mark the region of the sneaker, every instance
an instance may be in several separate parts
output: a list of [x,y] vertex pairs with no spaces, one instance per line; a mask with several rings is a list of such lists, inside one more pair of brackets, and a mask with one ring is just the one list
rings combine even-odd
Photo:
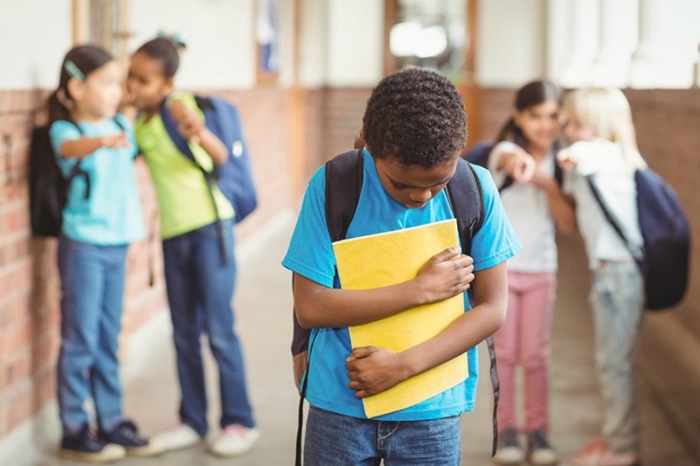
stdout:
[[573,457],[572,464],[576,466],[631,466],[638,465],[640,460],[639,455],[635,452],[616,452],[609,449],[607,442],[603,439],[598,439],[585,446],[583,450]]
[[151,457],[163,453],[165,450],[159,443],[145,438],[139,434],[136,426],[131,420],[122,420],[111,431],[100,431],[98,434],[100,439],[108,443],[120,445],[125,449],[127,455],[141,457]]
[[166,451],[188,448],[197,444],[202,440],[202,437],[190,426],[184,423],[180,423],[172,428],[154,436],[151,440],[159,445]]
[[542,466],[550,466],[558,464],[558,456],[555,450],[549,444],[546,433],[541,430],[533,430],[528,437],[528,459],[531,464]]
[[239,424],[235,424],[225,427],[219,435],[210,446],[210,450],[214,455],[222,457],[229,457],[241,455],[249,451],[259,439],[260,433],[259,429],[246,427]]
[[493,458],[496,463],[502,465],[518,465],[524,461],[524,454],[518,442],[518,431],[514,428],[508,428],[499,433],[499,444],[495,455]]
[[84,424],[79,431],[71,434],[64,434],[62,440],[60,449],[58,455],[62,458],[70,460],[94,463],[106,463],[116,461],[126,456],[126,452],[123,446],[111,444],[99,438],[90,430],[88,425]]

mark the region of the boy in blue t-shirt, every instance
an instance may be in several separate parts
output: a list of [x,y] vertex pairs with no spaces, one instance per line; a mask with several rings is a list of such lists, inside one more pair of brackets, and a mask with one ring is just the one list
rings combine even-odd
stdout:
[[[454,248],[443,251],[428,261],[413,280],[372,290],[340,290],[333,250],[325,219],[325,170],[320,168],[309,183],[299,218],[283,265],[295,273],[294,292],[296,314],[301,325],[312,329],[306,397],[311,406],[306,429],[304,459],[307,466],[378,464],[382,458],[385,464],[458,465],[460,460],[460,413],[473,410],[478,373],[476,345],[499,328],[505,316],[507,294],[505,261],[519,251],[521,247],[506,218],[495,186],[487,171],[476,168],[484,196],[484,224],[473,239],[471,259]],[[454,218],[444,189],[454,173],[466,141],[466,114],[461,96],[447,79],[432,71],[412,67],[386,76],[371,93],[363,120],[363,134],[369,157],[365,157],[362,189],[355,214],[345,236],[349,238],[402,229]],[[347,327],[372,322],[420,305],[465,294],[465,312],[469,307],[465,292],[473,278],[477,284],[474,289],[476,305],[431,340],[399,353],[376,347],[352,348]],[[470,376],[463,383],[406,409],[370,419],[365,416],[361,399],[389,389],[401,381],[466,353]]]

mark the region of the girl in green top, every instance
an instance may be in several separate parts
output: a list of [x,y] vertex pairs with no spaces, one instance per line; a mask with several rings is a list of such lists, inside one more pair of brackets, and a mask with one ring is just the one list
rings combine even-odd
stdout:
[[[232,456],[244,453],[254,445],[259,435],[248,398],[240,342],[234,330],[234,315],[231,305],[236,275],[234,255],[233,221],[234,213],[232,206],[222,193],[215,189],[213,200],[207,183],[198,167],[179,151],[167,133],[159,112],[165,101],[181,133],[189,142],[192,152],[201,166],[210,169],[225,162],[228,152],[222,142],[207,129],[193,96],[184,94],[172,94],[174,77],[179,64],[178,47],[172,39],[160,37],[143,44],[132,57],[127,83],[131,100],[140,112],[136,122],[136,139],[150,169],[159,202],[166,284],[174,332],[178,375],[182,397],[179,412],[180,424],[158,436],[158,440],[171,449],[187,447],[196,443],[208,433],[206,416],[207,406],[200,342],[201,334],[206,333],[219,370],[222,411],[220,421],[221,433],[210,445],[211,452],[219,456]],[[216,225],[217,211],[224,224],[224,242],[228,259],[222,255],[219,233]]]

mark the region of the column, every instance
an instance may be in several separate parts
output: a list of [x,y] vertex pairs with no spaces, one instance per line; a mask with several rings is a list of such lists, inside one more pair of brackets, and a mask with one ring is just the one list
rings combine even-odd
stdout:
[[629,70],[633,53],[637,44],[639,16],[638,0],[603,0],[600,4],[599,16],[600,20],[600,46],[591,71],[591,84],[596,85],[626,87],[629,81]]
[[581,87],[589,84],[591,80],[591,68],[598,52],[599,34],[599,20],[600,0],[571,0],[568,4],[567,18],[569,27],[567,29],[568,45],[564,63],[557,74],[559,83],[566,87]]
[[681,0],[639,0],[639,42],[633,57],[630,79],[630,86],[638,88],[686,88],[691,86],[693,79],[693,66],[695,59],[694,44],[687,40],[687,31],[693,27],[693,22],[697,27],[697,16],[690,18],[697,9],[692,2]]

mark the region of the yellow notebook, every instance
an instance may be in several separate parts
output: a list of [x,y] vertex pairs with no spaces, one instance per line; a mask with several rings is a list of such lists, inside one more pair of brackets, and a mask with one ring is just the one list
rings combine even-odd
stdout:
[[[452,219],[417,227],[344,240],[333,243],[341,286],[345,289],[371,289],[400,283],[415,277],[419,269],[434,255],[448,248],[459,245],[456,221]],[[464,312],[464,300],[461,294],[444,301],[418,307],[375,322],[349,328],[352,347],[375,346],[389,349],[396,352],[412,347],[437,335]],[[438,394],[464,381],[468,376],[467,358],[464,354],[454,359],[409,379],[384,392],[364,399],[364,409],[368,419],[407,408]]]

